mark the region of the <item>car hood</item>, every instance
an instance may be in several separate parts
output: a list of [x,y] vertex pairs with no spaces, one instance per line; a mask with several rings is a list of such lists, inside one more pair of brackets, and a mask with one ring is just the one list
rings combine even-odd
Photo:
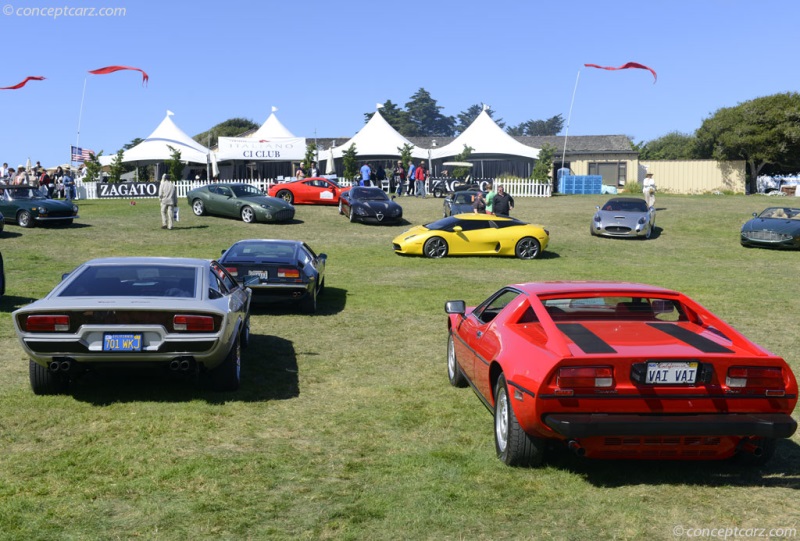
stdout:
[[294,207],[282,199],[269,196],[250,196],[246,197],[241,197],[237,199],[248,201],[257,206],[265,205],[272,208],[283,209],[290,209]]
[[392,201],[384,201],[362,200],[355,200],[352,204],[358,204],[368,208],[375,211],[384,211],[396,208],[400,205]]
[[597,212],[603,222],[612,222],[610,221],[625,223],[635,223],[643,217],[647,218],[647,213],[639,212],[610,211],[601,210]]
[[18,200],[14,202],[20,206],[46,208],[49,211],[55,211],[72,210],[73,206],[72,202],[50,199],[33,199],[29,200]]
[[783,218],[754,218],[744,224],[741,231],[754,231],[767,230],[779,233],[796,234],[800,231],[800,220],[796,220]]

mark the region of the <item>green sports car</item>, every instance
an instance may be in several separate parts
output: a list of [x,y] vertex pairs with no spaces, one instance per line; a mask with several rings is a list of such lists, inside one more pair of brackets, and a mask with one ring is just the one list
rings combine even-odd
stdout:
[[293,219],[296,208],[282,199],[267,196],[257,188],[248,184],[240,183],[217,183],[201,187],[187,192],[187,198],[190,206],[195,215],[200,216],[207,214],[241,218],[245,223],[262,222],[286,222]]
[[74,218],[78,218],[78,207],[68,200],[66,201],[50,199],[42,195],[40,191],[28,185],[0,185],[0,211],[6,222],[15,223],[22,227],[29,228],[38,223],[50,222],[66,225],[72,224]]

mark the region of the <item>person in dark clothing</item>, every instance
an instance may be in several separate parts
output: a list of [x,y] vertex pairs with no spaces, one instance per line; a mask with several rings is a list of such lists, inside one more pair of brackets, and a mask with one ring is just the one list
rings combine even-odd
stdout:
[[493,200],[493,213],[498,216],[509,216],[510,212],[514,206],[514,198],[505,192],[503,185],[498,185],[497,192]]

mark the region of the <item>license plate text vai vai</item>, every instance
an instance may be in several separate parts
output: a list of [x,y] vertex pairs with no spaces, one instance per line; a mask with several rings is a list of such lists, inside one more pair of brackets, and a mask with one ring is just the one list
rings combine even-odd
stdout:
[[653,384],[666,385],[675,384],[695,384],[697,377],[698,362],[647,362],[646,384]]

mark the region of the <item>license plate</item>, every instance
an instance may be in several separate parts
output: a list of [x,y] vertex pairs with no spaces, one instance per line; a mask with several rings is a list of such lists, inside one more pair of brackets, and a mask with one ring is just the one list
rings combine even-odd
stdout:
[[103,351],[118,352],[135,352],[142,351],[142,347],[143,333],[134,333],[130,334],[104,334]]
[[672,385],[693,384],[696,382],[698,369],[698,362],[668,361],[660,362],[648,362],[645,380],[647,384],[662,385]]
[[261,279],[266,281],[269,277],[269,275],[268,271],[252,270],[247,273],[252,276],[257,276]]

